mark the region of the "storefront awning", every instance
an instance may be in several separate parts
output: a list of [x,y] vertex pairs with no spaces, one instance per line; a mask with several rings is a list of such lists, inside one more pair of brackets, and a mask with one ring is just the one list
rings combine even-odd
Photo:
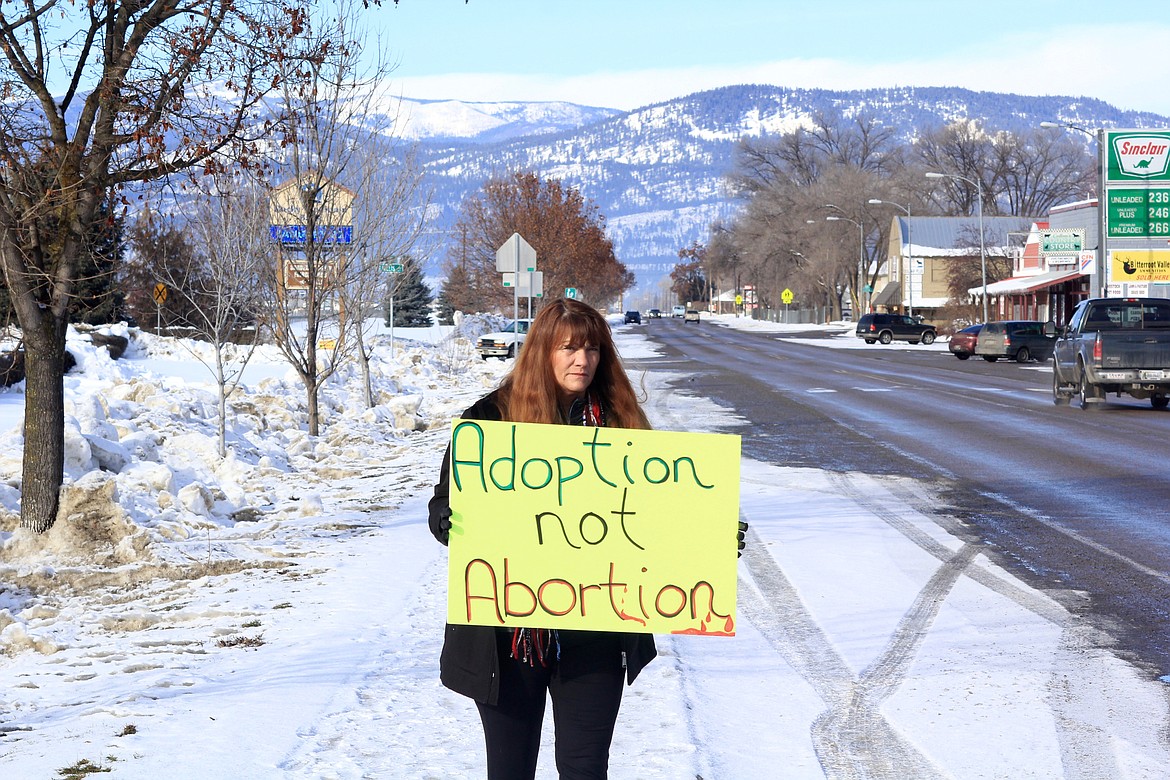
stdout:
[[901,305],[902,301],[902,292],[900,283],[896,281],[892,281],[887,283],[883,288],[871,301],[871,306],[884,306],[888,307]]
[[[1030,276],[1016,277],[992,283],[987,285],[987,292],[989,296],[1024,293],[1054,286],[1077,278],[1083,275],[1078,269],[1066,269]],[[969,288],[968,294],[978,297],[982,295],[983,287]]]

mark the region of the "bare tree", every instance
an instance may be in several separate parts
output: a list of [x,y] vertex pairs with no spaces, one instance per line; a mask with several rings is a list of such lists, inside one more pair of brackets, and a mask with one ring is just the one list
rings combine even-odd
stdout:
[[[402,251],[418,233],[425,210],[415,208],[408,214],[396,211],[414,205],[406,196],[418,189],[418,171],[408,164],[389,169],[393,119],[382,119],[379,85],[390,70],[379,56],[367,65],[365,35],[356,1],[341,0],[333,17],[306,23],[298,36],[301,55],[287,57],[283,64],[290,76],[281,91],[282,119],[276,129],[281,141],[275,169],[279,175],[271,196],[273,224],[286,226],[280,233],[278,285],[266,321],[277,344],[305,387],[309,435],[320,434],[319,390],[347,356],[354,354],[356,331],[352,319],[360,319],[378,278],[378,264],[389,259],[380,251]],[[365,224],[354,222],[360,212]]]
[[[481,193],[465,201],[455,231],[466,239],[451,248],[447,259],[448,279],[444,292],[453,306],[465,310],[511,310],[513,291],[503,288],[495,264],[495,252],[516,231],[535,249],[546,291],[575,287],[595,306],[606,306],[634,284],[634,275],[615,257],[612,242],[605,236],[605,220],[594,203],[573,188],[564,186],[558,179],[542,179],[534,173],[519,173],[486,182]],[[455,279],[463,286],[455,287]]]
[[424,231],[431,196],[423,184],[423,173],[412,148],[399,155],[394,155],[393,126],[367,125],[366,131],[372,133],[367,143],[359,145],[366,152],[357,167],[360,173],[355,187],[359,197],[355,203],[355,220],[353,240],[350,248],[348,273],[344,285],[339,288],[345,310],[353,315],[347,318],[349,346],[361,369],[364,396],[368,408],[374,405],[370,364],[375,348],[369,336],[373,320],[363,315],[392,295],[403,274],[397,272],[407,256],[427,250],[431,233]]
[[150,182],[193,167],[214,167],[217,152],[238,160],[251,160],[250,128],[263,135],[265,129],[248,121],[254,106],[273,86],[287,37],[299,30],[307,15],[305,6],[229,0],[145,0],[78,3],[71,0],[46,0],[40,3],[5,3],[0,9],[0,48],[6,65],[0,72],[0,259],[27,350],[25,438],[20,525],[41,533],[55,522],[64,462],[64,347],[67,317],[85,248],[86,233],[110,193],[134,182]]
[[1003,214],[1038,217],[1047,213],[1054,206],[1084,199],[1095,193],[1097,182],[1095,167],[1096,161],[1083,144],[1072,138],[1043,129],[1035,129],[1024,132],[1006,132],[997,134],[994,148],[997,200],[1003,204]]
[[190,350],[192,355],[211,372],[217,385],[218,447],[221,458],[227,454],[226,435],[227,401],[241,383],[243,373],[259,341],[260,331],[256,318],[262,302],[270,295],[274,273],[264,216],[266,212],[266,192],[252,179],[220,175],[205,182],[209,186],[195,198],[188,229],[198,250],[187,267],[168,265],[159,269],[159,278],[174,295],[186,299],[199,335],[212,346],[211,358],[196,350]]
[[[857,308],[865,288],[873,285],[881,270],[877,258],[888,223],[872,215],[865,205],[871,194],[906,176],[905,150],[894,141],[892,130],[863,117],[848,122],[821,115],[810,129],[803,128],[777,138],[742,143],[731,183],[748,201],[733,226],[734,242],[750,274],[757,280],[769,280],[775,289],[783,276],[804,300],[835,300],[839,309],[841,293],[848,288]],[[838,223],[828,224],[825,217],[833,217]],[[851,223],[861,231],[848,230]]]
[[1083,146],[1066,137],[1043,130],[989,132],[972,119],[922,133],[913,148],[921,169],[960,175],[971,181],[951,178],[938,181],[936,187],[919,191],[928,193],[936,208],[946,214],[975,214],[980,187],[983,193],[983,211],[987,215],[1041,216],[1055,205],[1087,197],[1095,188],[1095,161]]

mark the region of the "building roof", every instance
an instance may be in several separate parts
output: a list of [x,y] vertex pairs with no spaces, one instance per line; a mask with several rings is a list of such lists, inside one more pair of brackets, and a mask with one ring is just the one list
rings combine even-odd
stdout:
[[[1055,285],[1084,275],[1077,269],[1067,269],[1051,271],[1045,273],[1026,276],[1014,277],[996,282],[987,285],[987,292],[988,296],[1028,292]],[[980,286],[968,289],[970,295],[981,296],[984,289]]]
[[[979,251],[979,221],[977,217],[912,217],[896,216],[896,220],[903,244],[909,254],[934,257],[955,256],[966,256]],[[983,226],[985,250],[988,255],[1006,255],[1009,232],[1028,232],[1036,219],[1029,217],[984,217]]]

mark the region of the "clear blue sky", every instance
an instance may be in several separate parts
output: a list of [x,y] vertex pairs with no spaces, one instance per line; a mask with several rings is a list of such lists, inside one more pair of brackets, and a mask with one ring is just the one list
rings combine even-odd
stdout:
[[399,64],[394,76],[403,95],[417,98],[479,100],[557,100],[628,109],[713,87],[739,83],[768,83],[781,86],[840,89],[892,86],[947,86],[1035,95],[1051,94],[1095,96],[1121,108],[1170,113],[1170,2],[1108,3],[1098,0],[834,0],[470,0],[402,0],[397,8],[389,1],[368,15],[386,53]]

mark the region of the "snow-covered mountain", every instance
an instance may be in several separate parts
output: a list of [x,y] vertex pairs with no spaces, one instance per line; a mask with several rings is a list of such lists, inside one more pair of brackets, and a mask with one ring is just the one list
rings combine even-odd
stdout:
[[396,130],[402,138],[409,140],[499,142],[527,136],[534,136],[571,130],[620,114],[619,110],[584,106],[565,102],[514,102],[486,103],[451,100],[422,100],[401,97],[382,109],[398,118]]
[[1167,127],[1170,119],[1148,112],[1122,111],[1093,98],[1058,96],[1028,96],[947,88],[898,88],[845,91],[794,89],[762,85],[741,85],[702,92],[628,112],[548,103],[469,104],[440,101],[411,101],[428,175],[435,188],[440,227],[453,223],[463,198],[477,191],[488,177],[519,171],[531,171],[566,182],[597,203],[606,220],[619,258],[638,275],[638,289],[649,289],[677,263],[677,251],[695,240],[705,241],[711,221],[734,214],[736,206],[724,188],[724,177],[731,170],[735,145],[741,138],[784,133],[809,123],[816,114],[869,115],[910,141],[920,130],[971,117],[994,129],[1036,128],[1042,120],[1059,120],[1087,127]]

